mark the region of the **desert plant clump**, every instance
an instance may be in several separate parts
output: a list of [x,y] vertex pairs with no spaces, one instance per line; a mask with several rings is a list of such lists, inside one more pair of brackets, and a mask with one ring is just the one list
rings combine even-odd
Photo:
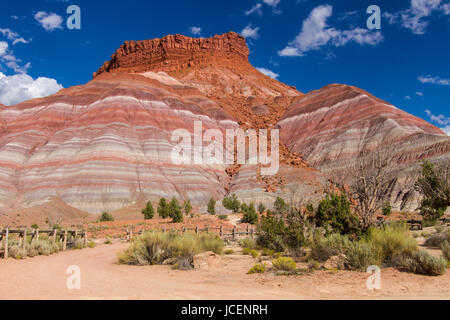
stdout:
[[174,197],[173,197],[169,205],[169,215],[172,219],[173,224],[174,223],[183,222],[183,216],[180,205],[179,206],[178,200]]
[[260,202],[258,205],[258,212],[259,214],[263,214],[265,212],[266,208],[263,203]]
[[77,239],[73,245],[73,248],[76,249],[82,249],[87,247],[87,246],[84,241],[83,239]]
[[228,249],[224,251],[225,256],[226,255],[229,255],[234,254],[234,250],[232,249]]
[[207,205],[207,212],[212,215],[215,215],[216,211],[215,212],[216,201],[212,198],[211,197]]
[[147,220],[152,219],[154,216],[154,209],[151,202],[149,201],[146,203],[146,207],[140,212],[144,215],[144,219]]
[[192,206],[190,200],[185,200],[183,203],[182,207],[184,211],[186,216],[189,216],[192,210]]
[[444,241],[450,242],[450,230],[445,231],[440,233],[435,233],[431,235],[428,236],[425,242],[425,246],[432,247],[440,247]]
[[241,207],[240,201],[237,198],[236,194],[232,194],[231,196],[227,197],[226,197],[222,200],[222,204],[226,209],[230,210],[234,213],[238,213]]
[[449,261],[450,261],[450,243],[448,241],[444,241],[441,246],[442,251],[445,258]]
[[250,255],[252,249],[244,247],[242,250],[242,254],[245,255]]
[[273,266],[276,270],[287,271],[292,271],[296,269],[296,264],[292,258],[286,257],[279,257],[281,258],[273,259],[272,262]]
[[257,250],[253,249],[250,250],[250,254],[253,258],[257,258],[259,256],[259,252]]
[[240,220],[244,223],[255,224],[258,222],[258,215],[256,212],[255,207],[253,203],[249,204],[248,206],[244,204],[241,207],[241,208],[243,215],[242,219]]
[[228,218],[228,216],[226,215],[218,215],[218,218],[222,220],[227,220]]
[[391,264],[396,267],[407,272],[425,275],[433,276],[437,276],[445,274],[447,263],[444,258],[438,258],[431,255],[427,252],[423,250],[419,250],[409,254],[399,254],[392,257]]
[[193,262],[193,258],[196,254],[207,251],[212,251],[218,254],[222,254],[223,250],[223,241],[218,237],[214,235],[206,234],[199,235],[190,233],[182,234],[172,232],[168,233],[156,232],[145,232],[134,240],[129,248],[118,254],[118,260],[120,264],[143,265],[153,265],[163,263],[165,260],[173,258],[177,260],[177,268],[184,269],[188,263],[192,266]]
[[91,241],[88,241],[87,247],[90,248],[95,248],[96,247],[96,243],[94,241],[90,240]]
[[264,273],[266,268],[265,264],[261,263],[256,263],[247,273],[247,274]]
[[18,245],[13,245],[8,248],[9,252],[9,256],[13,258],[18,260],[23,259],[28,255],[26,249],[21,247]]
[[114,221],[114,219],[112,215],[107,212],[103,212],[99,218],[98,217],[98,222],[105,222]]
[[254,239],[250,238],[245,238],[239,242],[239,245],[243,248],[256,249],[257,247],[256,241]]

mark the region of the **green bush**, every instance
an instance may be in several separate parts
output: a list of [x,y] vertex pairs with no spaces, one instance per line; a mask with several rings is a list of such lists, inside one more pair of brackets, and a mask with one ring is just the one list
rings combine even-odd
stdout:
[[366,271],[368,266],[373,265],[379,265],[380,263],[376,254],[372,249],[372,248],[367,242],[363,240],[358,241],[350,242],[348,247],[347,247],[345,252],[346,258],[346,263],[350,269],[362,271]]
[[169,205],[166,200],[165,198],[161,198],[158,205],[157,212],[160,217],[164,219],[168,217],[169,217],[170,210],[169,209]]
[[257,258],[259,256],[259,252],[257,250],[253,249],[250,250],[250,254],[253,258]]
[[212,198],[210,198],[210,199],[207,206],[207,212],[212,215],[215,215],[216,213],[215,209],[216,203],[216,201]]
[[263,203],[260,202],[258,205],[258,211],[261,215],[262,214],[265,212],[266,208]]
[[73,245],[74,249],[82,249],[88,247],[85,244],[85,243],[83,239],[77,239]]
[[146,203],[146,207],[141,211],[144,216],[144,219],[149,220],[147,219],[152,219],[154,216],[154,209],[151,202],[150,201]]
[[435,233],[431,235],[426,239],[425,244],[426,246],[431,247],[440,247],[444,241],[450,242],[450,231],[444,231],[446,232],[439,233]]
[[248,248],[243,248],[242,250],[242,254],[245,255],[250,255],[252,249]]
[[273,213],[277,215],[282,215],[286,214],[289,209],[288,205],[285,202],[281,197],[277,197],[275,201],[274,202],[273,209]]
[[318,232],[314,234],[313,240],[311,244],[311,248],[310,257],[315,260],[320,261],[324,261],[328,260],[331,256],[335,256],[341,254],[345,254],[347,250],[350,246],[350,241],[347,236],[339,234],[331,234],[325,238]]
[[442,251],[445,258],[450,261],[450,245],[448,241],[444,241],[441,246]]
[[243,218],[240,220],[244,223],[255,224],[258,222],[258,215],[256,212],[255,207],[253,203],[252,203],[248,206],[247,207],[244,203],[242,206]]
[[234,254],[234,250],[232,249],[228,249],[224,251],[225,256],[226,255],[229,255]]
[[258,263],[254,265],[247,273],[248,274],[260,273],[264,273],[266,268],[265,264],[261,263]]
[[286,233],[286,227],[284,221],[273,214],[268,212],[266,217],[261,216],[260,222],[257,228],[258,229],[257,244],[263,247],[276,251],[281,252],[285,251],[286,247],[284,241],[284,237]]
[[239,242],[240,246],[244,248],[255,249],[257,248],[257,245],[255,240],[251,238],[245,238]]
[[99,222],[103,222],[114,221],[114,219],[112,215],[107,212],[103,212],[99,218],[98,220]]
[[17,260],[25,258],[27,255],[27,250],[17,245],[12,245],[14,246],[8,247],[9,256],[12,258],[17,259],[19,259]]
[[422,250],[418,250],[410,254],[399,254],[392,257],[391,264],[398,268],[408,272],[419,274],[433,276],[443,275],[446,271],[447,261],[443,258],[437,258]]
[[280,257],[280,258],[272,260],[272,263],[275,269],[285,271],[292,271],[296,269],[296,264],[292,258],[286,257]]
[[182,206],[183,208],[186,216],[187,216],[191,213],[192,209],[192,204],[191,206],[190,200],[184,201]]
[[91,241],[88,242],[87,246],[90,248],[95,248],[96,247],[96,243],[95,242],[91,240]]
[[134,240],[128,249],[118,254],[118,260],[120,264],[147,265],[161,264],[165,259],[174,258],[178,259],[179,266],[185,264],[187,260],[192,266],[193,260],[193,256],[199,253],[207,251],[212,251],[218,254],[222,254],[223,250],[223,243],[221,239],[214,235],[206,234],[201,235],[186,233],[187,234],[154,232],[145,232]]
[[241,207],[240,202],[235,194],[233,194],[229,197],[225,197],[222,201],[222,204],[226,209],[230,210],[234,213],[238,213]]
[[228,218],[228,216],[226,215],[219,215],[218,218],[222,220],[227,220]]

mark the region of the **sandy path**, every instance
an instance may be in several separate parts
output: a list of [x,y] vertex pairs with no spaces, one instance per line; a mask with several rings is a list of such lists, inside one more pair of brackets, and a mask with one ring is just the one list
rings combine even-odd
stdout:
[[[378,293],[366,289],[367,274],[357,272],[341,271],[333,273],[318,270],[311,275],[284,277],[269,275],[246,275],[247,270],[254,264],[254,260],[248,256],[236,255],[224,256],[220,267],[213,269],[182,271],[173,270],[168,266],[150,266],[140,267],[120,265],[116,264],[116,255],[118,251],[127,247],[123,242],[110,245],[102,245],[95,248],[64,252],[51,256],[41,256],[20,261],[12,259],[0,260],[0,299],[374,299],[414,299],[423,298],[450,299],[450,270],[446,275],[439,277],[428,277],[403,273],[390,269],[382,270],[382,288]],[[78,265],[81,270],[81,290],[67,290],[66,281],[69,276],[65,271],[69,265]]]

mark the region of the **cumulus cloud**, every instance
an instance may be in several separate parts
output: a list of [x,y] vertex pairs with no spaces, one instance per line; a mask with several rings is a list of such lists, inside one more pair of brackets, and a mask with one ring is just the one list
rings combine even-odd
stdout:
[[62,24],[63,20],[62,17],[52,12],[48,13],[44,11],[38,11],[34,16],[35,19],[46,31],[51,32],[57,29],[62,29]]
[[241,35],[245,38],[249,38],[254,39],[258,38],[259,34],[258,36],[259,27],[252,28],[251,24],[249,24],[241,31]]
[[18,43],[26,43],[24,44],[31,42],[28,40],[26,40],[17,33],[8,28],[0,28],[0,33],[4,36],[9,40],[13,41],[13,45],[15,45]]
[[417,91],[416,94],[417,95],[421,97],[423,96],[423,92]]
[[327,19],[332,16],[333,7],[330,5],[320,5],[312,10],[307,19],[303,21],[302,30],[293,41],[288,44],[285,48],[277,53],[281,56],[304,56],[306,52],[319,49],[323,46],[329,44],[337,47],[346,45],[347,43],[354,42],[363,45],[376,45],[382,41],[383,41],[383,36],[379,31],[375,32],[367,29],[357,28],[346,30],[338,30],[327,25]]
[[445,132],[449,137],[450,135],[450,125],[448,125],[448,126],[440,128],[441,130]]
[[202,28],[200,27],[194,27],[196,26],[192,27],[189,28],[191,33],[195,35],[200,35],[202,31]]
[[29,68],[31,67],[31,63],[28,63],[23,66],[22,66],[18,64],[22,61],[14,56],[13,51],[12,52],[9,48],[8,42],[0,41],[0,61],[4,63],[7,66],[12,69],[17,73],[26,73]]
[[256,69],[265,75],[266,75],[274,79],[277,79],[279,76],[280,75],[268,69],[261,67],[257,67]]
[[261,3],[258,3],[256,4],[251,8],[249,10],[245,11],[245,15],[249,15],[255,12],[257,12],[261,17],[262,13],[262,9],[261,11],[262,5]]
[[436,84],[440,85],[449,86],[450,84],[450,79],[445,79],[438,77],[440,76],[424,75],[426,76],[422,75],[418,77],[418,80],[423,83]]
[[63,88],[55,79],[41,77],[34,79],[30,76],[26,74],[19,74],[7,76],[0,72],[0,103],[8,106],[10,105],[14,105],[23,101],[34,98],[43,97],[53,94]]
[[271,7],[273,12],[280,15],[281,11],[277,9],[277,7],[280,2],[280,0],[262,0],[262,2],[259,2],[257,3],[248,10],[246,11],[245,12],[246,15],[249,15],[253,13],[257,12],[260,17],[262,15],[262,11],[263,3]]
[[429,110],[428,109],[424,111],[430,119],[432,121],[440,125],[450,125],[450,118],[443,115],[444,114],[435,115]]
[[411,30],[415,34],[425,34],[429,21],[426,19],[431,16],[435,13],[442,13],[446,15],[450,14],[450,3],[442,4],[442,0],[411,0],[409,8],[400,11],[395,13],[390,13],[386,12],[382,15],[388,19],[389,24],[398,24],[402,27]]

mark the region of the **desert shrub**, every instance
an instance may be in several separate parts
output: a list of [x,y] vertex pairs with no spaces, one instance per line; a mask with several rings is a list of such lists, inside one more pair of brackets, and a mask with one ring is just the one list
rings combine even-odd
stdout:
[[441,246],[442,251],[445,258],[450,261],[450,245],[448,241],[444,241]]
[[347,249],[350,245],[350,241],[347,236],[339,234],[331,234],[326,237],[322,236],[320,233],[316,232],[314,235],[311,245],[310,257],[318,261],[325,261],[331,257],[341,254],[345,254]]
[[85,241],[84,243],[83,239],[77,239],[73,245],[74,248],[77,249],[81,249],[86,248]]
[[349,242],[349,244],[345,251],[346,259],[346,263],[350,269],[356,270],[363,271],[367,270],[367,267],[371,265],[380,265],[378,258],[376,254],[372,248],[367,242],[363,240],[358,240],[360,241]]
[[99,218],[98,219],[99,222],[103,222],[114,221],[114,219],[112,215],[107,212],[103,212]]
[[285,202],[281,197],[277,197],[275,201],[274,202],[273,209],[273,213],[278,215],[282,215],[286,213],[289,209],[288,205]]
[[284,221],[275,216],[275,214],[268,212],[266,217],[262,216],[258,225],[257,230],[258,228],[257,244],[263,247],[277,251],[283,251],[287,248],[284,242],[284,236],[286,232],[286,227]]
[[242,250],[242,254],[245,255],[250,255],[252,249],[248,248],[243,248]]
[[192,204],[191,206],[190,200],[185,200],[183,203],[182,207],[184,210],[186,216],[187,216],[191,213],[192,209]]
[[265,212],[266,208],[263,203],[260,202],[258,205],[258,211],[261,215],[262,214]]
[[410,254],[405,253],[403,254],[398,254],[392,257],[391,262],[392,265],[402,270],[413,273],[432,276],[436,276],[444,274],[446,270],[447,263],[444,258],[437,258],[422,250],[418,250]]
[[219,215],[218,218],[222,220],[227,220],[228,218],[228,216],[226,215]]
[[118,260],[121,264],[144,265],[149,265],[160,264],[165,260],[171,258],[176,258],[180,267],[188,260],[191,265],[193,262],[193,256],[199,253],[207,251],[212,251],[220,255],[223,250],[223,243],[221,239],[216,236],[212,235],[182,234],[174,233],[150,232],[146,232],[134,240],[130,247],[118,255]]
[[241,207],[243,213],[243,217],[241,220],[242,222],[247,223],[254,224],[258,222],[258,215],[256,212],[255,207],[253,203],[252,203],[248,206],[244,204]]
[[275,253],[275,251],[271,249],[265,248],[263,248],[261,252],[261,255],[264,256],[273,256]]
[[257,250],[253,249],[250,250],[250,254],[253,258],[257,258],[259,256],[259,252]]
[[437,233],[433,234],[428,237],[425,242],[425,245],[429,247],[440,247],[444,241],[450,242],[450,231],[445,231],[447,232]]
[[240,246],[244,248],[255,249],[257,248],[257,245],[255,240],[251,238],[245,238],[239,242]]
[[446,226],[442,225],[438,225],[434,227],[434,228],[437,233],[441,233],[445,231],[446,230]]
[[349,235],[353,238],[359,237],[361,233],[360,223],[358,217],[351,212],[350,203],[345,193],[339,194],[332,193],[328,195],[319,203],[315,217],[317,226],[322,227],[329,231],[329,233],[337,233]]
[[222,204],[226,209],[230,210],[234,213],[238,213],[240,209],[240,202],[237,198],[236,194],[232,194],[230,197],[226,197],[222,200]]
[[286,257],[280,257],[280,258],[272,260],[272,263],[275,269],[285,271],[292,271],[296,269],[296,264],[292,258]]
[[234,250],[232,249],[228,249],[224,251],[225,256],[226,255],[230,255],[234,253]]
[[207,212],[212,215],[215,215],[216,213],[215,209],[216,203],[216,201],[211,197],[207,205]]
[[146,207],[141,211],[144,216],[144,219],[149,220],[147,219],[152,219],[154,216],[154,209],[151,202],[150,201],[146,203]]
[[22,259],[26,257],[27,255],[27,250],[17,245],[12,245],[14,246],[8,247],[9,252],[9,256],[15,259]]
[[157,212],[160,217],[164,219],[168,217],[169,217],[169,205],[166,200],[165,198],[161,198],[158,205]]
[[26,244],[28,254],[29,256],[46,255],[50,255],[59,251],[60,249],[59,245],[58,244],[43,240],[34,240],[28,247]]
[[264,273],[266,268],[264,264],[262,263],[258,263],[254,265],[247,273],[248,274],[260,273]]
[[372,248],[378,257],[377,260],[384,262],[388,261],[393,256],[399,254],[410,254],[415,251],[417,251],[417,242],[411,235],[406,225],[401,223],[393,223],[382,226],[384,227],[377,229],[374,228],[369,231],[369,242]]
[[174,197],[173,197],[169,205],[169,215],[172,219],[172,222],[176,223],[178,222],[182,222],[183,220],[183,216],[180,205],[179,206],[178,200]]
[[95,242],[91,240],[91,241],[88,242],[87,246],[90,248],[95,248],[96,244]]
[[36,224],[32,224],[31,227],[31,229],[37,229],[40,227]]
[[112,243],[111,239],[108,237],[107,238],[104,243],[105,244],[111,245]]

